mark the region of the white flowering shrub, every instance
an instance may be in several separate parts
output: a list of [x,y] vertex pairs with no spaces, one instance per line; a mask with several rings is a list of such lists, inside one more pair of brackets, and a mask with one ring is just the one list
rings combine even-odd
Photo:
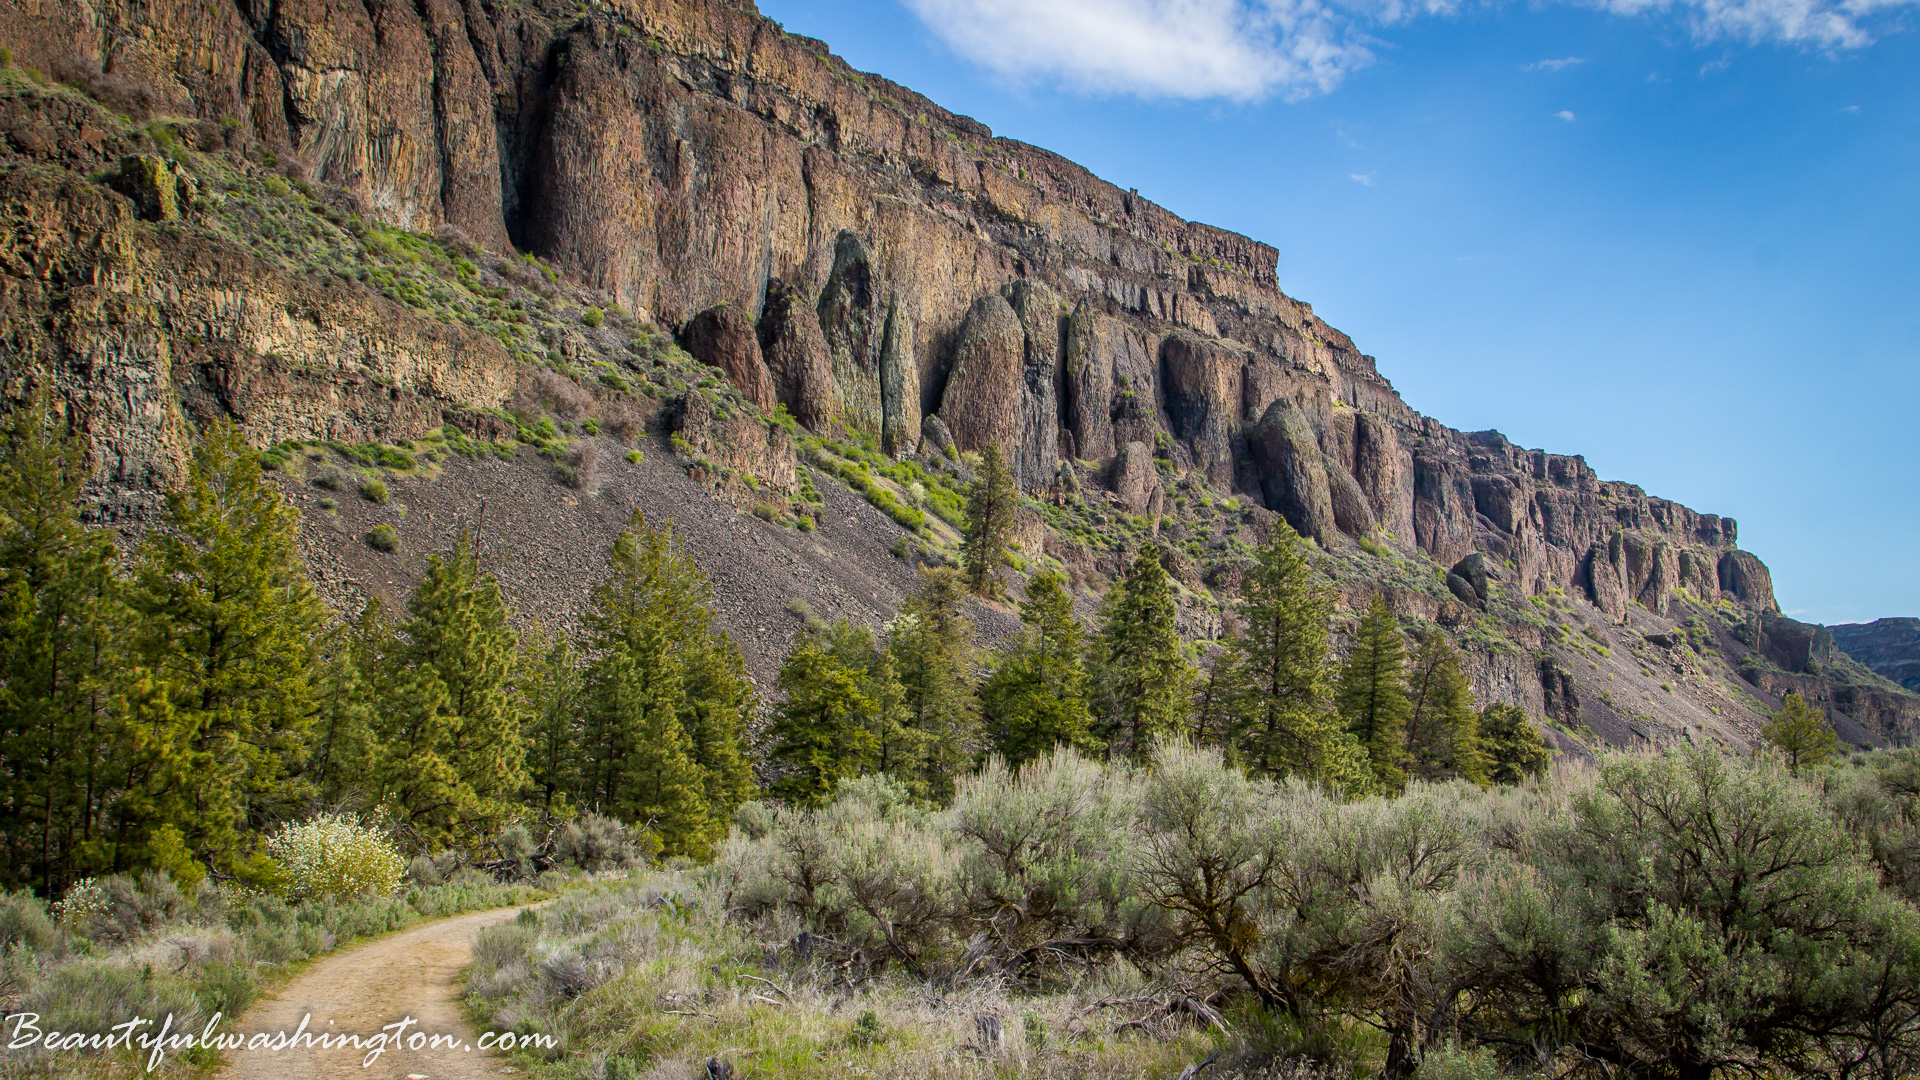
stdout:
[[268,853],[286,873],[289,895],[296,900],[345,900],[367,895],[387,895],[397,890],[409,864],[381,830],[361,823],[355,815],[322,814],[302,823],[290,825],[267,841]]
[[56,923],[67,926],[81,926],[94,916],[106,914],[110,907],[110,901],[106,891],[92,876],[75,882],[67,891],[64,897],[53,905],[53,914]]

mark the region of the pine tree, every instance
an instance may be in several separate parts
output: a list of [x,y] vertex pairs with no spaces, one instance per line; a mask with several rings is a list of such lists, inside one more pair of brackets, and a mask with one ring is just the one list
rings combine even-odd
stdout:
[[859,721],[876,710],[873,700],[862,692],[865,672],[840,660],[809,633],[798,637],[782,666],[777,684],[785,696],[767,733],[772,745],[770,757],[781,773],[771,784],[772,793],[797,804],[816,806],[829,802],[840,783],[873,769],[879,742]]
[[933,737],[912,724],[892,654],[880,645],[871,629],[842,618],[820,630],[816,636],[822,648],[857,677],[859,696],[866,704],[853,716],[853,722],[872,736],[874,748],[871,769],[909,785],[920,783]]
[[900,616],[886,624],[887,648],[900,689],[905,722],[924,743],[917,775],[894,773],[919,797],[943,802],[950,798],[956,779],[973,764],[979,719],[971,625],[961,608],[965,593],[961,579],[948,569],[922,569],[919,589],[904,602]]
[[1481,711],[1479,726],[1482,743],[1488,762],[1488,779],[1494,784],[1515,785],[1543,774],[1551,762],[1551,753],[1521,707],[1494,701]]
[[1006,560],[1019,495],[998,446],[990,444],[981,452],[981,463],[969,493],[962,535],[961,553],[967,587],[977,595],[990,595],[995,591],[994,570]]
[[1286,522],[1276,520],[1243,587],[1245,629],[1231,640],[1220,664],[1222,686],[1215,691],[1229,720],[1228,741],[1238,761],[1255,776],[1301,776],[1356,793],[1372,785],[1365,753],[1332,709],[1328,675],[1328,625],[1333,608],[1331,593],[1314,581],[1312,569],[1300,538]]
[[1193,673],[1176,626],[1176,611],[1171,582],[1160,561],[1160,549],[1154,544],[1143,545],[1125,577],[1111,588],[1100,609],[1100,629],[1094,643],[1098,732],[1105,738],[1110,754],[1143,760],[1157,741],[1180,731],[1185,723]]
[[262,865],[247,829],[285,818],[306,805],[309,787],[297,779],[315,714],[315,644],[331,620],[307,580],[297,547],[298,514],[263,477],[257,458],[229,421],[214,423],[193,448],[184,489],[168,494],[165,520],[143,543],[131,598],[141,621],[136,640],[142,657],[166,689],[181,745],[156,777],[150,811],[178,826],[188,851],[217,870],[246,874]]
[[46,895],[57,895],[73,877],[113,867],[109,821],[128,753],[114,694],[126,677],[128,659],[117,644],[124,626],[115,550],[105,534],[84,528],[75,507],[88,473],[87,447],[80,437],[63,435],[45,392],[14,411],[0,437],[0,748],[0,888],[36,886]]
[[526,719],[523,729],[528,776],[528,800],[546,815],[563,818],[572,816],[574,798],[582,790],[580,713],[582,705],[582,672],[572,640],[558,634],[549,640],[537,641],[523,651],[521,683],[526,703]]
[[1813,768],[1823,763],[1839,749],[1840,741],[1822,711],[1810,708],[1799,693],[1790,693],[1783,698],[1781,708],[1761,730],[1762,737],[1785,757],[1792,774],[1797,776],[1803,768]]
[[1406,779],[1405,727],[1409,710],[1405,678],[1405,648],[1393,615],[1378,596],[1361,620],[1348,656],[1340,671],[1336,697],[1338,709],[1348,729],[1366,751],[1376,782],[1388,792],[1398,792]]
[[377,772],[385,804],[428,846],[480,844],[510,820],[526,779],[520,696],[513,684],[519,642],[497,580],[481,570],[474,546],[463,535],[449,557],[433,556],[407,604],[409,616],[383,644],[383,698],[375,725],[382,748]]
[[[602,811],[631,817],[644,808],[668,854],[703,855],[726,831],[735,809],[750,796],[755,784],[740,742],[740,727],[754,706],[742,659],[730,639],[712,626],[710,583],[676,543],[670,527],[653,527],[637,509],[610,553],[610,578],[595,588],[586,624],[588,718],[585,737],[589,787],[582,799],[598,800]],[[653,801],[641,805],[626,800],[636,792]],[[638,747],[630,740],[644,736],[654,742]],[[673,721],[671,732],[664,727],[663,715]]]
[[367,604],[359,621],[351,627],[331,627],[319,644],[314,680],[316,711],[305,775],[324,804],[379,802],[381,793],[368,787],[378,768],[378,754],[375,729],[377,711],[375,685],[366,677],[368,659],[377,653],[380,624],[380,605],[377,598]]
[[981,690],[983,721],[995,750],[1013,767],[1043,755],[1059,745],[1084,748],[1090,743],[1083,633],[1073,614],[1073,599],[1059,574],[1042,573],[1029,580],[1022,609],[1023,633],[1005,650]]
[[1457,654],[1442,632],[1429,632],[1413,660],[1408,677],[1409,712],[1406,727],[1406,742],[1411,778],[1430,781],[1461,779],[1484,786],[1488,781],[1488,764],[1479,733],[1479,718],[1471,708],[1471,694]]
[[599,812],[641,825],[656,834],[663,855],[705,855],[716,829],[705,794],[705,777],[693,758],[695,748],[679,719],[678,710],[683,694],[682,665],[672,653],[664,625],[645,622],[627,627],[623,637],[610,641],[587,669],[586,684],[588,802]]

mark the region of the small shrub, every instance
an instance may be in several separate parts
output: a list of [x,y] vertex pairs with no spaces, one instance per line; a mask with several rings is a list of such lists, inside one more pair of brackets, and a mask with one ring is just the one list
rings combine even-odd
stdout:
[[582,322],[590,328],[598,328],[604,322],[604,314],[599,307],[588,307],[582,317]]
[[756,505],[753,509],[753,515],[764,521],[771,522],[775,520],[778,515],[776,508],[770,503],[763,502]]
[[366,537],[366,541],[369,546],[384,553],[392,553],[397,552],[400,546],[399,533],[390,525],[383,524],[376,526],[369,531]]
[[631,450],[626,453],[625,458],[629,463],[638,465],[644,461],[644,456],[642,452],[638,450]]
[[383,480],[377,477],[365,480],[360,486],[359,491],[363,498],[376,504],[386,504],[389,500],[389,491]]
[[556,476],[567,486],[576,490],[591,490],[598,478],[599,453],[592,444],[581,444],[569,451],[562,460],[555,465]]
[[94,916],[106,914],[110,907],[106,892],[95,878],[89,877],[76,881],[53,907],[53,918],[58,924],[77,927],[84,924]]
[[264,189],[268,195],[278,198],[286,196],[290,191],[289,185],[283,180],[276,176],[267,176],[263,183]]
[[863,1011],[848,1033],[848,1041],[851,1045],[862,1048],[869,1048],[884,1040],[884,1032],[876,1012],[870,1009]]
[[613,870],[623,870],[649,862],[659,851],[658,841],[648,832],[632,830],[617,819],[590,813],[563,829],[556,845],[556,853],[562,861],[571,863],[591,873]]
[[380,830],[361,824],[355,815],[323,814],[284,829],[267,841],[267,851],[287,875],[289,895],[298,900],[349,900],[364,896],[384,896],[395,892],[410,864]]
[[321,510],[328,513],[337,513],[339,506],[338,501],[329,497],[320,499],[318,505]]
[[54,944],[55,928],[44,903],[29,892],[22,891],[0,895],[0,954],[11,948],[18,947],[30,953],[43,950]]
[[814,531],[816,524],[815,519],[811,515],[801,514],[796,517],[795,523],[795,527],[803,532],[810,532]]

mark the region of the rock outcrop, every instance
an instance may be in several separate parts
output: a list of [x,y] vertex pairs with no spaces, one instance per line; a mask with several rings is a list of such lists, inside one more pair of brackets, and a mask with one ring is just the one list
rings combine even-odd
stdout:
[[1834,625],[1826,628],[1839,648],[1878,674],[1910,690],[1920,692],[1920,618],[1886,618],[1871,623]]
[[720,369],[747,400],[763,411],[772,411],[778,401],[768,367],[763,359],[754,324],[732,305],[720,305],[702,312],[690,320],[684,334],[688,353],[702,362]]
[[[1274,247],[1178,216],[1047,151],[1004,138],[882,77],[855,72],[816,42],[787,33],[744,0],[614,0],[582,10],[559,0],[503,5],[427,0],[410,7],[295,0],[264,6],[173,0],[134,5],[0,2],[0,33],[21,65],[140,82],[164,111],[202,118],[214,140],[243,136],[297,173],[349,192],[365,217],[416,231],[452,226],[484,247],[528,249],[637,314],[668,325],[763,409],[780,403],[815,431],[843,424],[904,455],[920,445],[921,417],[940,416],[960,450],[999,445],[1028,491],[1053,490],[1063,456],[1104,468],[1131,443],[1281,514],[1324,547],[1383,542],[1450,567],[1477,550],[1506,569],[1506,587],[1528,596],[1565,588],[1623,620],[1630,604],[1661,613],[1681,594],[1773,609],[1771,583],[1759,561],[1738,551],[1735,524],[1597,477],[1582,459],[1515,447],[1497,432],[1460,433],[1413,411],[1349,339],[1278,288]],[[419,335],[437,373],[390,405],[447,395],[442,378],[496,359],[449,329],[382,325],[341,355],[392,332]],[[3,116],[12,145],[112,163],[128,152]],[[166,214],[163,178],[140,162],[131,166],[143,213]],[[267,401],[259,375],[211,380],[239,399]],[[146,347],[172,355],[179,337],[154,330]]]
[[52,387],[78,429],[88,435],[108,508],[149,504],[155,491],[182,476],[192,425],[229,415],[261,446],[286,438],[361,443],[421,438],[454,411],[498,407],[514,388],[516,365],[494,338],[431,320],[358,286],[291,276],[242,249],[183,232],[141,226],[128,199],[57,170],[29,165],[0,169],[0,343],[7,393],[22,396],[37,384]]

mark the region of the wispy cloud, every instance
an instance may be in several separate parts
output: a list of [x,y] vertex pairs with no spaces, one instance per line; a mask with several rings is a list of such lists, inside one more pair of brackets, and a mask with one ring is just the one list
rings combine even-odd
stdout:
[[[1496,6],[1512,0],[998,0],[900,0],[957,52],[1007,78],[1092,93],[1158,98],[1256,101],[1274,97],[1297,99],[1330,92],[1349,75],[1373,62],[1379,31],[1422,17],[1449,17],[1469,8]],[[1857,49],[1872,43],[1874,31],[1920,0],[1552,0],[1624,16],[1677,21],[1698,41],[1773,42],[1825,50]],[[1584,61],[1567,56],[1526,65],[1526,70],[1557,71]]]
[[1554,117],[1562,121],[1571,123],[1576,121],[1576,114],[1570,110],[1561,110],[1553,114]]
[[1377,174],[1377,171],[1365,173],[1349,173],[1350,179],[1363,186],[1369,188],[1375,187],[1375,181],[1374,179]]

